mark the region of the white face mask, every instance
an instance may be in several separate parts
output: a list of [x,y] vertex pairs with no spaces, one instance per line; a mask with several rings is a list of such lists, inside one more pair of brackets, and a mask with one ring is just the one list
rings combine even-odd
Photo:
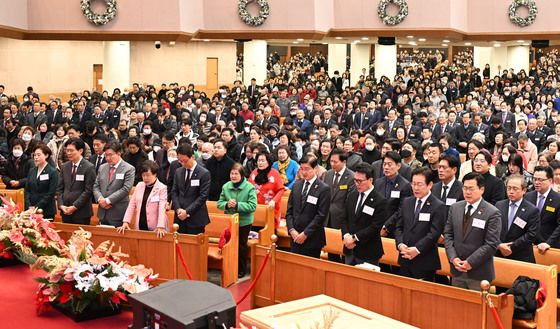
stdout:
[[378,129],[376,132],[377,135],[379,136],[383,136],[385,132],[386,131]]
[[26,142],[27,142],[31,141],[32,137],[31,134],[23,134],[22,136],[22,140]]
[[14,157],[18,158],[22,156],[23,152],[23,150],[18,149],[14,149],[12,152],[14,156]]
[[177,158],[169,157],[168,158],[168,162],[171,163],[177,160]]
[[146,135],[150,135],[152,132],[152,130],[148,128],[144,128],[143,130],[143,134]]
[[244,127],[244,131],[247,133],[250,133],[250,127]]
[[371,151],[375,150],[374,149],[374,145],[368,144],[369,145],[365,145],[366,150]]
[[502,162],[507,163],[509,160],[509,155],[506,155],[502,154],[501,156]]
[[201,156],[203,160],[208,160],[211,156],[210,154],[206,153],[202,153]]

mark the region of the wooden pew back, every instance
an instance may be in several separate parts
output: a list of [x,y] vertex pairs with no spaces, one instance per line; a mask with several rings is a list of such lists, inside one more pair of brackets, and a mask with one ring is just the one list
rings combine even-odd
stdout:
[[[222,286],[227,287],[237,281],[238,267],[238,255],[239,233],[239,222],[237,213],[233,215],[217,214],[215,213],[210,215],[210,224],[207,225],[205,229],[205,233],[209,238],[209,247],[208,260],[210,268],[219,268],[222,272]],[[218,246],[219,239],[223,231],[228,227],[230,228],[231,234],[230,240],[220,250]]]
[[10,199],[17,205],[19,205],[21,210],[24,210],[24,201],[25,203],[24,194],[24,190],[23,188],[15,190],[11,189],[0,189],[0,195],[5,196],[8,200]]

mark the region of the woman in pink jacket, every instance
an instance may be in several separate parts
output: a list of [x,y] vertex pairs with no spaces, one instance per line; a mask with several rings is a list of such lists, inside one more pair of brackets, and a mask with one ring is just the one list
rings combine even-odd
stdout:
[[130,201],[123,220],[123,225],[117,228],[118,233],[124,234],[125,229],[130,229],[130,224],[134,215],[134,229],[155,231],[158,237],[162,238],[167,230],[167,217],[166,213],[167,193],[167,186],[157,180],[157,175],[159,167],[154,161],[147,160],[142,165],[140,171],[142,178],[142,182],[139,182]]

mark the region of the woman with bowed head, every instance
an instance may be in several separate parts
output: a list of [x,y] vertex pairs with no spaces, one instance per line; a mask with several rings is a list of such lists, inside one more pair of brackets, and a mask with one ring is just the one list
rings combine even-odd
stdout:
[[275,227],[278,227],[280,222],[280,203],[284,191],[284,187],[280,173],[272,167],[274,160],[273,156],[267,152],[263,152],[258,154],[256,158],[257,162],[257,169],[254,170],[249,177],[249,182],[256,187],[258,204],[264,204],[275,209]]
[[58,174],[56,168],[49,163],[49,159],[52,153],[50,149],[44,144],[40,143],[33,148],[32,153],[35,166],[30,169],[28,175],[28,179],[26,183],[24,192],[25,204],[25,209],[35,208],[43,210],[44,218],[53,219],[56,213],[55,204],[55,194],[58,183]]
[[154,231],[159,238],[162,238],[167,230],[167,225],[168,221],[166,213],[167,195],[167,186],[159,181],[157,178],[159,167],[154,161],[148,160],[141,165],[140,170],[142,181],[138,183],[127,207],[124,217],[122,226],[117,228],[118,233],[124,234],[125,230],[130,229],[130,224],[134,216],[134,229],[146,231]]
[[239,163],[235,163],[230,171],[230,181],[224,184],[217,206],[220,210],[224,210],[226,214],[239,214],[239,230],[238,277],[241,278],[245,276],[247,267],[247,243],[257,205],[257,196],[255,187],[245,179],[243,166]]

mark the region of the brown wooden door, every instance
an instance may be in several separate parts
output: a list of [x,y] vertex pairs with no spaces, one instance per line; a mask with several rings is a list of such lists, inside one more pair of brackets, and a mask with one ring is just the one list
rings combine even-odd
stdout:
[[218,89],[218,58],[207,58],[207,74],[206,81],[207,95],[213,95]]
[[95,91],[102,92],[103,90],[103,65],[101,64],[93,64],[93,88]]

